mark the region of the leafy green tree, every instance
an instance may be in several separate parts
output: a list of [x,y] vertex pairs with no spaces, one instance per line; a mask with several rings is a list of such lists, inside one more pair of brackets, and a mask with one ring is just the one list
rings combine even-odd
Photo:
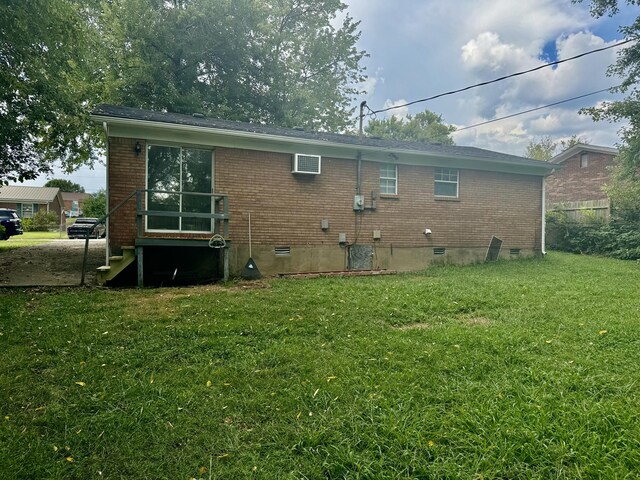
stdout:
[[[621,85],[611,91],[628,94],[622,101],[605,102],[598,106],[583,110],[583,113],[589,113],[595,121],[605,120],[615,122],[627,119],[629,125],[620,130],[621,140],[617,162],[618,163],[607,191],[618,214],[631,218],[640,218],[640,91],[637,87],[640,77],[640,45],[635,42],[627,45],[619,52],[616,63],[609,67],[608,75],[624,78]],[[589,0],[592,16],[599,17],[606,15],[612,16],[619,12],[619,5],[625,3],[629,5],[640,5],[640,0]],[[619,31],[627,38],[637,38],[640,34],[640,16],[630,25],[620,27]],[[578,3],[584,0],[573,0]]]
[[455,127],[444,123],[441,116],[427,110],[423,112],[418,113],[414,116],[409,114],[405,118],[401,118],[394,116],[381,120],[374,119],[369,121],[364,129],[367,135],[390,139],[406,141],[414,141],[430,143],[440,143],[446,145],[453,145],[454,143],[451,134],[455,131]]
[[104,134],[88,120],[91,110],[100,102],[181,113],[203,113],[209,116],[318,130],[343,131],[351,126],[353,99],[361,92],[357,86],[364,80],[361,62],[366,53],[355,48],[359,36],[358,23],[345,13],[346,5],[339,0],[3,0],[0,7],[0,183],[29,179],[51,170],[52,161],[60,160],[67,171],[95,160]]
[[54,187],[59,188],[62,192],[85,193],[85,189],[80,185],[69,180],[63,179],[52,179],[47,181],[44,185],[46,187]]
[[84,217],[93,217],[100,218],[106,215],[106,193],[104,189],[100,189],[99,191],[92,195],[88,198],[84,200],[82,209]]
[[95,94],[94,69],[90,47],[93,37],[90,33],[89,2],[77,0],[4,0],[0,5],[0,184],[34,178],[40,173],[49,172],[52,161],[59,160],[69,170],[94,158],[94,149],[91,141],[87,105]]
[[552,159],[555,153],[558,144],[549,136],[541,136],[538,140],[534,139],[530,141],[526,149],[525,156],[537,160],[548,161]]
[[[308,129],[340,131],[350,127],[353,98],[361,92],[355,86],[363,80],[361,61],[365,53],[355,48],[359,36],[358,25],[349,15],[343,15],[346,5],[339,0],[185,0],[169,2],[154,0],[121,0],[106,3],[101,25],[109,60],[107,84],[109,101],[130,106],[190,114],[196,112],[219,118],[267,123],[282,126],[302,126]],[[344,16],[341,25],[334,25],[337,15]]]
[[572,135],[569,139],[565,140],[560,140],[558,146],[560,147],[560,151],[562,152],[578,144],[584,144],[588,145],[592,142],[588,139],[577,135]]

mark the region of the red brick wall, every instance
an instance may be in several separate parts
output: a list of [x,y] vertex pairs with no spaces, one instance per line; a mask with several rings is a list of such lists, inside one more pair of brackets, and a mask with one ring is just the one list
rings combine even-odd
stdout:
[[[381,230],[382,237],[379,243],[397,246],[425,246],[424,228],[431,228],[433,245],[467,247],[488,245],[491,235],[499,236],[514,248],[539,249],[541,213],[541,177],[465,170],[460,171],[460,194],[458,200],[436,200],[433,195],[435,170],[431,167],[398,165],[398,196],[378,196],[376,210],[355,214],[352,207],[356,181],[356,161],[323,158],[321,175],[291,175],[291,155],[218,148],[215,154],[215,192],[229,194],[231,239],[237,244],[248,243],[248,212],[252,212],[252,239],[255,245],[306,245],[337,244],[339,232],[346,232],[348,242],[372,243],[372,230]],[[367,207],[371,204],[370,191],[379,192],[379,163],[362,161],[362,189]],[[320,229],[321,219],[329,220],[329,230],[325,232]]]
[[[377,196],[377,210],[355,214],[353,210],[357,164],[355,160],[323,158],[321,175],[291,174],[291,155],[217,147],[215,155],[215,193],[229,195],[230,215],[230,238],[235,246],[248,243],[248,213],[251,212],[253,245],[278,246],[337,245],[339,232],[347,233],[347,242],[372,243],[372,230],[380,230],[382,235],[378,244],[402,247],[425,246],[424,228],[430,228],[433,232],[429,242],[434,246],[459,247],[486,247],[493,234],[505,240],[505,247],[539,250],[541,235],[541,177],[467,170],[461,170],[459,177],[459,198],[455,200],[438,200],[434,198],[434,167],[398,165],[398,196]],[[110,142],[109,181],[109,200],[111,208],[132,191],[145,186],[145,156],[134,156],[135,139],[111,138]],[[135,201],[130,201],[111,221],[111,246],[132,245],[136,235],[135,214]],[[364,161],[362,165],[362,192],[366,206],[371,206],[371,191],[379,192],[379,163]],[[329,220],[328,232],[321,229],[321,219]]]
[[606,199],[607,195],[602,190],[602,186],[609,181],[609,167],[614,165],[614,156],[592,152],[588,152],[588,167],[580,168],[580,154],[574,155],[560,165],[564,166],[548,177],[546,181],[546,197],[548,203],[574,202]]
[[[136,139],[118,138],[111,137],[109,143],[108,182],[109,209],[114,208],[133,191],[146,188],[146,177],[145,142],[138,139],[142,146],[142,151],[137,157],[134,152]],[[136,234],[136,201],[135,196],[109,218],[110,246],[134,246]]]

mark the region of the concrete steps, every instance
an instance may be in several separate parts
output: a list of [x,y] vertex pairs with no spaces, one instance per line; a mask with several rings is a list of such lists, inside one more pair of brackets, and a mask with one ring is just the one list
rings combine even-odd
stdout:
[[109,257],[109,265],[102,266],[97,268],[97,283],[100,285],[104,285],[109,281],[113,279],[118,275],[129,265],[135,260],[135,247],[131,246],[124,246],[122,249],[122,255],[117,255]]

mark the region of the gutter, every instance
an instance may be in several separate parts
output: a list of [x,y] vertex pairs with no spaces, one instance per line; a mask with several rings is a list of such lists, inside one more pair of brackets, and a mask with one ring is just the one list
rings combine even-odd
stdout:
[[543,256],[547,254],[545,249],[546,245],[546,177],[542,177],[542,205],[541,210],[542,214],[541,223],[542,228],[541,233],[541,252]]
[[[109,212],[109,143],[109,131],[107,122],[103,120],[102,125],[105,134],[106,142],[105,154],[106,156],[106,185],[105,192],[106,212]],[[110,222],[110,218],[107,218],[105,226],[105,239],[106,243],[105,254],[106,255],[105,262],[106,266],[110,265],[110,230],[109,226]]]

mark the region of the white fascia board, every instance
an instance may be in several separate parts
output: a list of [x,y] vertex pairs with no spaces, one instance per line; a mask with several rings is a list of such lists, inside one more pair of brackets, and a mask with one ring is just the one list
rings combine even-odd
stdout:
[[99,115],[91,115],[92,121],[109,124],[109,136],[142,139],[168,144],[187,144],[203,146],[233,148],[274,152],[291,154],[298,153],[339,158],[355,159],[358,153],[362,154],[363,160],[390,163],[444,167],[545,176],[550,174],[551,170],[545,162],[540,165],[521,165],[502,160],[460,155],[448,156],[430,152],[401,149],[383,148],[367,145],[334,143],[329,141],[299,138],[252,132],[229,130],[225,129],[121,118]]
[[580,143],[575,145],[554,157],[549,161],[552,163],[557,164],[561,163],[577,154],[581,152],[589,153],[592,152],[617,156],[619,152],[618,149],[611,147],[596,146],[585,144]]

